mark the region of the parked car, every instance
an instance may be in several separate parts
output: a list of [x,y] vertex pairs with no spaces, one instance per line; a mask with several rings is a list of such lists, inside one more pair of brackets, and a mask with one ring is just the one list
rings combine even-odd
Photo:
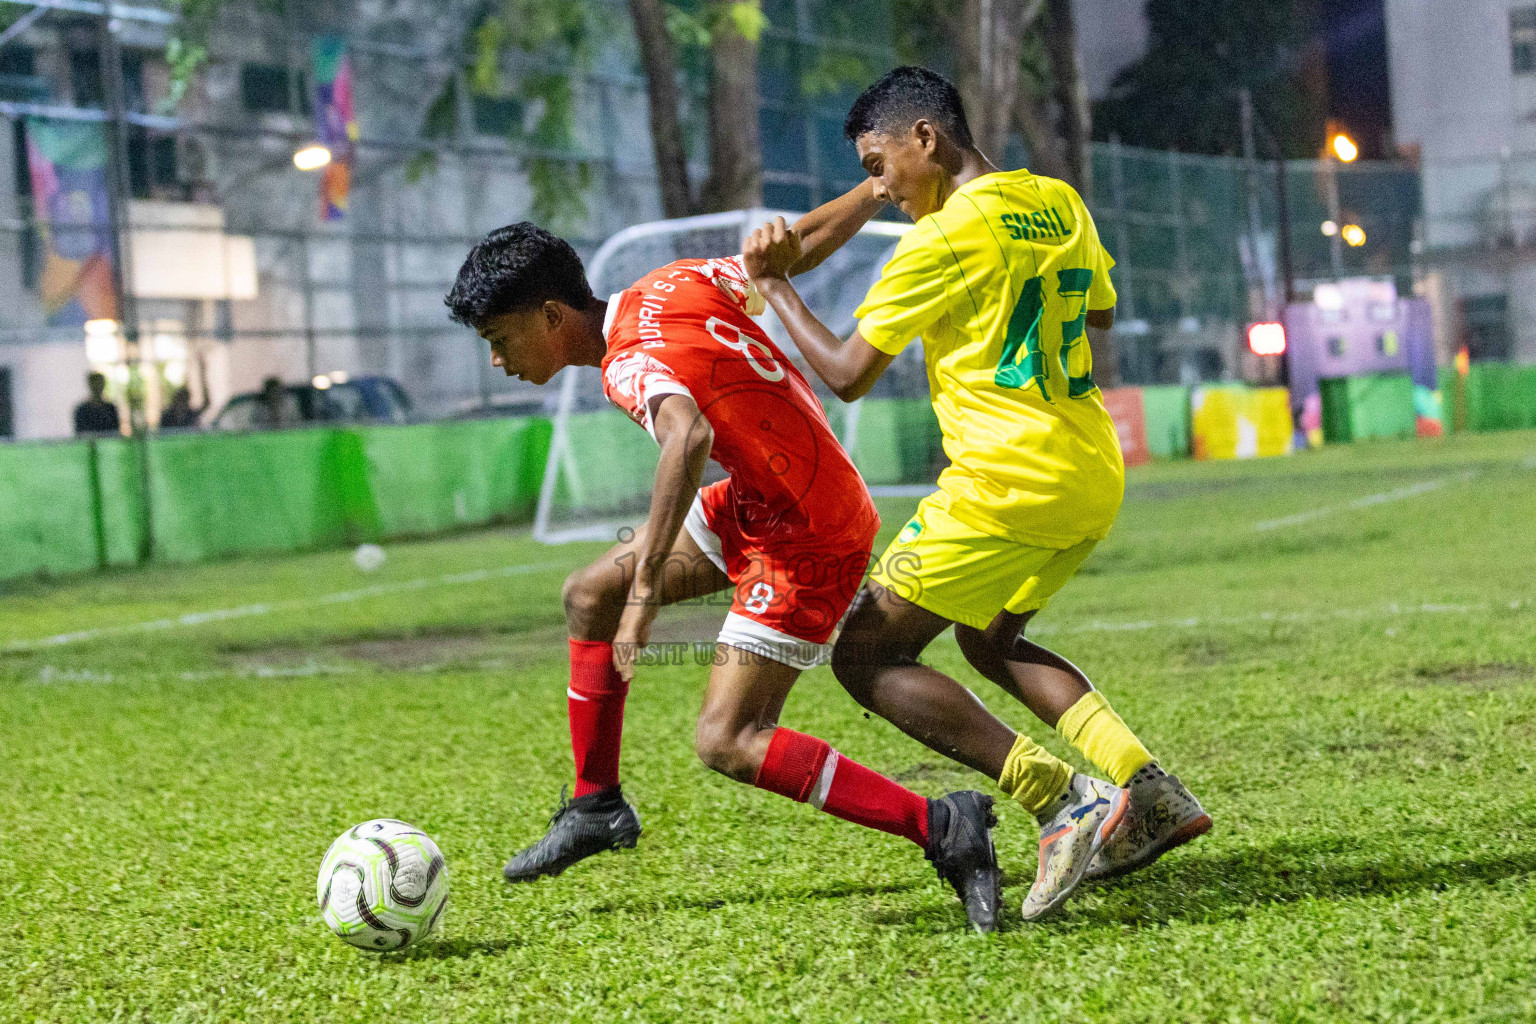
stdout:
[[501,394],[492,396],[488,400],[474,399],[459,403],[443,418],[450,420],[465,420],[508,417],[550,416],[558,409],[559,395],[558,389],[546,389],[546,392]]
[[[397,380],[380,376],[367,376],[331,384],[328,388],[317,388],[311,383],[283,385],[284,406],[279,417],[281,426],[299,426],[326,423],[403,423],[409,420],[412,406],[409,398]],[[238,394],[228,402],[211,424],[213,429],[234,431],[263,429],[271,426],[263,401],[262,392]]]

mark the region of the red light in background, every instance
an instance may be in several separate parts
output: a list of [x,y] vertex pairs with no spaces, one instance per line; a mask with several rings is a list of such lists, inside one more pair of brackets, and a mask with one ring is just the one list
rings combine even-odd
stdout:
[[1279,322],[1265,322],[1251,325],[1248,330],[1248,346],[1255,355],[1264,356],[1275,356],[1284,354],[1287,346],[1285,327]]

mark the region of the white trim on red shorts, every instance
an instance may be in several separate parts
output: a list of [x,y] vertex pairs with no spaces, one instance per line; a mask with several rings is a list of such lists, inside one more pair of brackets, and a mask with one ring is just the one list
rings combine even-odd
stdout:
[[718,643],[734,647],[801,670],[807,670],[826,663],[830,658],[835,636],[825,643],[817,643],[794,637],[733,611],[728,614],[717,639]]
[[729,574],[723,557],[723,544],[719,536],[710,528],[701,493],[696,493],[685,519],[684,526],[688,533],[714,565],[723,573]]

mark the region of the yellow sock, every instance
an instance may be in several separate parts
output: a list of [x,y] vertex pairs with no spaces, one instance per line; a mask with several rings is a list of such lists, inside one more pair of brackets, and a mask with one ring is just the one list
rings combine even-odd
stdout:
[[1123,787],[1137,771],[1154,760],[1152,756],[1098,691],[1090,691],[1062,715],[1057,725],[1057,731],[1078,751],[1109,774],[1115,784]]
[[1071,767],[1044,749],[1023,733],[1019,733],[1005,763],[998,786],[1032,814],[1036,815],[1065,791],[1073,775]]

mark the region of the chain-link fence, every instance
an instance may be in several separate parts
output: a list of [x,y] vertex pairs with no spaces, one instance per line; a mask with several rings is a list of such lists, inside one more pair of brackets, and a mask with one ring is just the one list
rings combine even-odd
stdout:
[[[1259,369],[1243,356],[1243,328],[1252,320],[1275,315],[1286,289],[1286,262],[1290,264],[1293,292],[1305,298],[1315,283],[1346,277],[1392,277],[1404,295],[1412,291],[1414,234],[1419,212],[1419,180],[1413,169],[1392,164],[1342,165],[1328,161],[1288,161],[1283,171],[1273,162],[1150,151],[1110,144],[1095,146],[1092,208],[1103,240],[1118,261],[1120,376],[1126,383],[1188,383],[1253,375]],[[1290,237],[1279,230],[1282,172]]]
[[[448,322],[441,301],[467,248],[489,229],[530,215],[553,173],[578,187],[557,225],[586,257],[617,230],[661,217],[644,90],[624,7],[614,5],[611,38],[569,72],[573,82],[572,143],[541,150],[524,131],[542,112],[524,99],[478,95],[467,87],[463,26],[441,7],[353,17],[346,38],[358,129],[345,217],[320,221],[320,174],[296,169],[293,153],[315,139],[314,31],[242,8],[228,14],[210,40],[211,57],[172,118],[157,113],[171,86],[163,57],[165,19],[127,20],[121,25],[123,128],[120,148],[111,129],[112,90],[102,74],[103,18],[52,10],[0,52],[0,365],[0,429],[19,437],[65,435],[88,368],[108,373],[110,399],[142,394],[149,424],[186,382],[207,426],[226,403],[274,376],[295,387],[318,376],[350,382],[324,401],[361,401],[356,380],[378,378],[399,382],[419,418],[540,409],[546,398],[498,375],[474,333]],[[1121,378],[1133,383],[1242,377],[1241,325],[1278,300],[1281,279],[1274,165],[1097,145],[1091,202],[1105,242],[1119,261]],[[889,21],[827,0],[774,0],[758,58],[766,206],[805,209],[848,189],[863,174],[840,126],[858,86],[895,62],[891,40],[867,29]],[[1411,286],[1418,180],[1408,169],[1292,162],[1288,174],[1292,264],[1299,284],[1344,274],[1390,275]],[[94,321],[119,320],[113,271],[122,276],[143,338],[132,351]],[[683,117],[692,155],[705,156],[702,80],[692,75]],[[1362,227],[1366,244],[1354,249],[1320,232],[1327,219]],[[202,283],[177,290],[164,283],[177,256]],[[528,57],[508,72],[551,70]],[[113,245],[110,215],[116,208],[125,229]],[[122,201],[112,204],[113,172],[120,166]]]

